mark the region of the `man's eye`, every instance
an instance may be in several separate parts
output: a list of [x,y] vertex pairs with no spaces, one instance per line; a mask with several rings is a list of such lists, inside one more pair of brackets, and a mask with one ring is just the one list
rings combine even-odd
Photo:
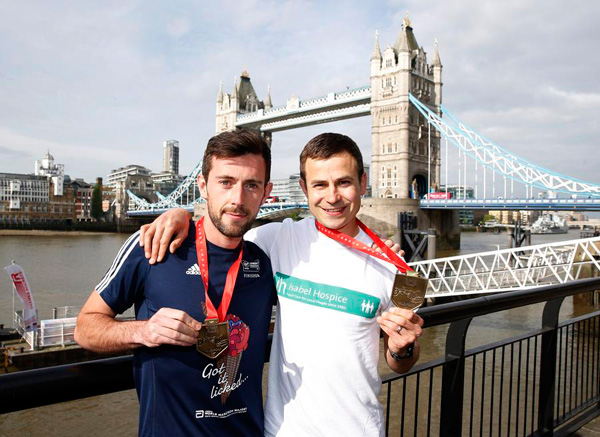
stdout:
[[220,183],[222,185],[227,186],[231,185],[231,182],[227,180],[221,180]]
[[258,184],[252,183],[250,183],[246,185],[247,188],[251,190],[256,190],[258,188]]

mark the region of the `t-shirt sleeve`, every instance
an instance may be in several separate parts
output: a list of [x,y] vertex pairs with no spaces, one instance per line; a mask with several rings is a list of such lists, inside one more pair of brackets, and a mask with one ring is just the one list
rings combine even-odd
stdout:
[[276,238],[282,227],[282,223],[270,223],[254,228],[250,230],[244,235],[244,239],[254,243],[258,246],[270,257],[270,250]]
[[110,268],[95,288],[105,302],[115,313],[120,314],[130,308],[142,294],[144,289],[144,285],[150,266],[148,262],[145,258],[143,249],[139,245],[139,231],[130,237],[123,245],[114,260]]

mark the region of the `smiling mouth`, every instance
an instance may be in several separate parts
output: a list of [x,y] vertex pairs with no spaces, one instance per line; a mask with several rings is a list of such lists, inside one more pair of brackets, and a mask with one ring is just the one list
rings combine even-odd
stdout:
[[322,208],[325,213],[333,215],[339,214],[343,212],[346,208],[346,206],[342,206],[344,207],[332,208]]

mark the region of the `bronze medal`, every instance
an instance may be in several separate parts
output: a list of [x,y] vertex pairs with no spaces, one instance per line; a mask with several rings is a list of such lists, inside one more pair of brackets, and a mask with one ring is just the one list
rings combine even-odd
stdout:
[[428,284],[428,280],[417,275],[408,273],[410,274],[397,274],[394,281],[391,299],[393,303],[396,307],[407,309],[414,311],[423,304]]
[[196,347],[198,351],[210,359],[215,359],[228,349],[229,341],[229,331],[228,322],[219,322],[218,319],[207,319],[200,329]]
[[196,229],[197,229],[196,246],[198,263],[205,294],[205,301],[202,303],[204,312],[206,316],[205,322],[200,330],[196,345],[197,351],[210,359],[215,359],[229,349],[229,324],[226,320],[226,316],[233,293],[243,254],[243,239],[241,242],[240,252],[237,259],[230,267],[227,274],[221,302],[218,309],[215,308],[208,294],[209,282],[208,253],[203,224],[204,216],[198,223]]

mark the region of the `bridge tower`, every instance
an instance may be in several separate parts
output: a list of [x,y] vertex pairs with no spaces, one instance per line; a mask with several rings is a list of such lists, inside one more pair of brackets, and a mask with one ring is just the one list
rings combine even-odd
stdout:
[[[375,37],[375,46],[370,61],[371,90],[372,142],[371,184],[374,198],[382,198],[415,199],[427,193],[428,189],[439,189],[440,173],[440,136],[435,129],[428,130],[428,122],[409,102],[410,92],[437,113],[441,113],[440,108],[442,101],[442,67],[436,43],[432,62],[428,65],[426,52],[418,44],[407,15],[403,21],[403,26],[393,47],[389,45],[381,54],[378,33]],[[431,153],[431,165],[429,161],[429,153]]]
[[[217,134],[223,132],[236,130],[235,124],[237,115],[253,112],[272,107],[269,87],[267,91],[267,95],[264,101],[260,101],[254,89],[248,72],[244,69],[239,78],[239,83],[235,77],[232,93],[228,94],[223,92],[223,86],[222,81],[220,85],[216,103],[216,123],[215,130]],[[269,145],[271,144],[271,133],[263,133]]]

